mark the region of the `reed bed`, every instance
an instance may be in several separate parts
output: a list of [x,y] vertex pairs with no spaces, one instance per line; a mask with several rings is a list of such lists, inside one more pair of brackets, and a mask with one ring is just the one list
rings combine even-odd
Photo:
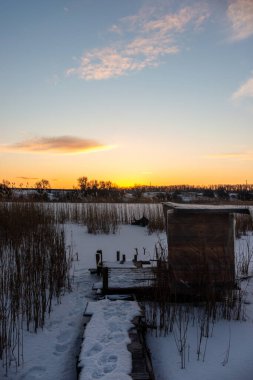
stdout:
[[113,203],[79,203],[73,204],[69,203],[61,204],[56,203],[48,205],[53,213],[56,221],[60,223],[70,222],[75,223],[79,223],[87,226],[88,232],[96,234],[99,233],[115,233],[117,230],[120,224],[130,224],[135,219],[140,219],[143,215],[149,220],[148,229],[148,233],[159,232],[165,232],[165,225],[162,204],[127,204],[123,203],[119,204]]
[[56,224],[53,212],[40,204],[30,203],[0,203],[0,210],[0,358],[7,374],[8,368],[14,360],[17,366],[23,361],[23,329],[35,332],[44,325],[46,314],[50,314],[52,307],[52,301],[55,296],[59,303],[61,296],[70,286],[69,271],[72,257],[68,257],[65,246],[64,231]]
[[241,236],[253,231],[253,220],[251,215],[243,214],[237,214],[235,218],[236,222],[235,227],[236,238],[240,238]]

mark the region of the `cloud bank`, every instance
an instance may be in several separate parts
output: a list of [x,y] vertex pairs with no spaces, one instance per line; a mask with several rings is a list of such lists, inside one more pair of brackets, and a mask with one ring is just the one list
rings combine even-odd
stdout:
[[140,10],[138,14],[121,19],[118,24],[113,25],[110,29],[117,41],[105,47],[88,51],[81,57],[79,67],[71,67],[66,71],[67,75],[76,75],[80,78],[86,80],[102,80],[125,75],[131,72],[143,70],[148,67],[154,67],[160,65],[162,57],[169,55],[178,53],[181,49],[177,41],[179,36],[183,33],[187,33],[191,28],[195,30],[200,27],[209,16],[209,11],[206,2],[202,1],[191,6],[185,6],[173,13],[168,10],[168,5],[163,7],[145,7]]
[[232,40],[239,41],[247,38],[253,35],[253,0],[230,0],[227,11],[227,15],[229,19],[232,29]]
[[21,152],[44,153],[69,154],[90,152],[94,151],[111,149],[113,146],[103,144],[95,140],[82,138],[71,136],[60,136],[56,137],[43,137],[26,140],[12,144],[0,146],[0,151],[11,152]]

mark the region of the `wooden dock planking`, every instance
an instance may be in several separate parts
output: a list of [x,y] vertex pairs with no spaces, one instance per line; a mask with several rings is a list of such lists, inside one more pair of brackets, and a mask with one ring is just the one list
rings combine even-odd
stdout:
[[132,371],[130,375],[133,380],[155,380],[152,366],[151,361],[146,345],[144,335],[143,323],[141,317],[137,317],[132,321],[134,326],[129,332],[129,336],[132,342],[128,345],[128,349],[132,355]]
[[145,288],[150,287],[155,278],[154,273],[152,268],[111,268],[105,269],[104,267],[103,272],[103,291],[107,292],[112,289],[117,292],[117,290],[121,291],[125,288],[129,289]]

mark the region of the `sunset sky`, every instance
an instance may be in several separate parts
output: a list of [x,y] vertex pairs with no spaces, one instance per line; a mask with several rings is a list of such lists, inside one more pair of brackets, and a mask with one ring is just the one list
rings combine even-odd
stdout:
[[253,183],[253,0],[245,0],[93,0],[0,0],[0,183],[4,178],[18,185],[31,186],[42,178],[49,179],[52,188],[73,188],[79,176],[86,176],[90,179],[109,180],[119,185],[150,184],[155,185],[188,184]]

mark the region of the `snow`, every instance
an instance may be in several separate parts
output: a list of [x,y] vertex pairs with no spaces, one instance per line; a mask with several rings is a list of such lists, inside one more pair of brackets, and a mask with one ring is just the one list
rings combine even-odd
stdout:
[[[94,314],[86,328],[81,359],[86,369],[84,376],[92,379],[101,377],[105,380],[129,380],[130,364],[129,353],[125,350],[128,340],[127,331],[131,325],[131,318],[139,312],[136,304],[129,301],[100,301],[96,303],[92,302],[92,286],[94,282],[98,281],[98,277],[90,274],[88,268],[95,267],[95,255],[97,250],[102,249],[104,259],[110,261],[116,260],[116,251],[126,255],[126,260],[130,262],[138,249],[138,259],[143,260],[153,259],[154,253],[154,247],[159,238],[166,243],[166,234],[148,234],[147,229],[133,226],[120,226],[119,231],[114,235],[89,235],[83,225],[67,224],[65,228],[67,237],[67,244],[73,242],[75,257],[71,271],[72,281],[72,291],[62,296],[60,305],[55,302],[51,315],[46,319],[45,327],[36,334],[24,331],[24,362],[17,370],[14,361],[9,371],[8,379],[15,380],[76,380],[76,357],[79,353],[83,332],[83,314],[88,303],[87,311]],[[253,278],[242,282],[246,292],[245,315],[246,321],[228,321],[220,320],[215,323],[212,336],[207,339],[205,359],[202,355],[198,361],[196,355],[196,343],[197,337],[196,326],[189,326],[187,336],[189,361],[186,357],[186,369],[180,369],[180,359],[173,334],[161,338],[148,333],[148,343],[152,356],[152,360],[157,380],[214,380],[251,380],[253,376],[252,346],[253,338]],[[236,242],[236,250],[242,252],[249,246],[252,251],[253,239],[250,234]],[[4,370],[1,366],[0,371],[0,379],[5,379]],[[252,262],[249,269],[252,275]],[[224,360],[228,354],[228,361]]]
[[[148,334],[148,342],[152,355],[152,361],[157,380],[181,380],[185,379],[190,380],[211,380],[215,379],[224,380],[252,380],[253,376],[252,348],[253,336],[253,308],[252,304],[253,298],[253,284],[251,280],[247,288],[248,297],[247,301],[252,303],[247,306],[247,321],[227,321],[221,320],[215,323],[212,336],[206,339],[207,343],[205,356],[203,359],[203,351],[199,361],[197,358],[197,326],[189,325],[187,333],[187,350],[186,369],[181,369],[180,358],[175,342],[173,334],[156,338],[154,334]],[[228,362],[225,361],[228,354]]]
[[[132,260],[137,248],[139,253],[138,259],[148,260],[154,256],[154,247],[159,238],[166,241],[165,233],[159,236],[155,234],[149,235],[146,228],[131,226],[121,226],[115,235],[92,235],[87,233],[86,227],[74,224],[65,224],[67,246],[72,240],[74,251],[74,259],[71,272],[72,282],[72,291],[62,296],[60,305],[55,302],[51,315],[47,317],[43,330],[38,330],[37,334],[31,333],[24,330],[24,363],[16,369],[14,360],[8,374],[8,380],[76,380],[76,356],[79,355],[83,330],[83,314],[88,303],[92,298],[92,284],[100,278],[89,273],[89,268],[95,267],[95,254],[98,249],[102,249],[104,259],[110,261],[116,260],[116,251],[126,255],[126,261]],[[109,374],[103,379],[128,380],[129,361],[124,374],[118,375]],[[119,344],[117,349],[119,353],[116,365],[122,367]],[[0,380],[6,378],[4,368],[0,367]]]
[[162,203],[169,208],[177,210],[199,210],[199,211],[203,210],[208,211],[206,210],[215,211],[222,211],[222,210],[230,212],[234,211],[247,210],[248,210],[248,212],[252,214],[253,210],[253,206],[232,205],[219,205],[199,204],[182,204],[170,202],[165,202],[167,203]]
[[111,379],[132,379],[127,374],[131,372],[131,353],[127,350],[127,346],[130,342],[128,334],[129,329],[134,326],[131,322],[135,316],[140,315],[140,309],[137,302],[131,301],[111,301],[107,299],[96,302],[89,303],[85,313],[93,315],[85,330],[84,339],[80,356],[80,364],[83,368],[80,375],[80,380],[92,380],[97,378],[110,380]]
[[[241,288],[245,294],[244,299],[244,316],[245,320],[219,320],[214,323],[213,332],[210,337],[206,338],[203,344],[200,359],[197,359],[197,342],[198,326],[194,323],[190,323],[187,329],[187,349],[185,369],[181,369],[180,356],[175,341],[175,332],[177,335],[177,327],[174,334],[172,333],[166,336],[160,336],[156,337],[154,333],[149,332],[147,335],[147,342],[152,355],[152,362],[157,380],[211,380],[215,379],[222,380],[253,380],[253,374],[252,347],[253,337],[253,277],[241,281]],[[253,254],[253,235],[249,234],[236,241],[235,248],[238,268],[240,263],[244,256],[247,260],[248,254]],[[249,275],[253,276],[253,263],[251,256],[249,267]],[[206,351],[204,355],[204,346],[206,343]]]

